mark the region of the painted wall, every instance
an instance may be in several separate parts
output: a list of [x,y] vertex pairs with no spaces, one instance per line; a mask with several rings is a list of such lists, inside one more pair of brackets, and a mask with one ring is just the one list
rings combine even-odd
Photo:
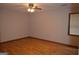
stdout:
[[[0,13],[0,42],[1,40],[1,23],[2,15]],[[2,12],[1,8],[0,11],[1,12]]]
[[68,30],[68,15],[69,11],[67,7],[63,7],[57,6],[54,5],[54,7],[51,3],[51,6],[42,6],[43,9],[42,10],[37,12],[37,10],[35,13],[27,14],[29,13],[19,11],[15,9],[2,9],[4,10],[0,11],[0,14],[2,18],[0,18],[0,23],[1,21],[0,25],[1,25],[0,29],[1,35],[0,34],[1,38],[1,42],[6,41],[13,40],[17,38],[20,38],[28,36],[38,37],[39,38],[48,40],[62,43],[73,45],[78,46],[79,44],[79,37],[72,36],[68,36],[67,32]]
[[68,15],[69,11],[67,7],[53,6],[49,7],[43,7],[43,10],[39,12],[32,13],[30,16],[31,20],[30,18],[29,24],[30,28],[29,33],[29,35],[35,37],[48,40],[62,43],[73,45],[78,46],[79,44],[79,37],[77,38],[76,39],[70,36],[69,37],[67,33],[68,31]]
[[1,32],[1,42],[13,40],[19,38],[26,37],[28,34],[28,23],[27,25],[28,21],[28,18],[26,13],[24,12],[19,11],[15,9],[2,9],[2,11],[0,11],[0,15],[3,17],[0,19],[1,23],[1,28],[0,26]]

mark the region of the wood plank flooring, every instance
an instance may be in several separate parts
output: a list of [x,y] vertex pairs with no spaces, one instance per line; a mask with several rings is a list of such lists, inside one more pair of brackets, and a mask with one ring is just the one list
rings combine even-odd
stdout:
[[8,52],[9,55],[77,55],[78,53],[78,49],[66,46],[57,44],[55,43],[50,42],[42,40],[40,40],[32,38],[23,38],[25,39],[21,39],[9,42],[5,43],[2,43],[2,45],[3,49],[2,47],[3,51]]

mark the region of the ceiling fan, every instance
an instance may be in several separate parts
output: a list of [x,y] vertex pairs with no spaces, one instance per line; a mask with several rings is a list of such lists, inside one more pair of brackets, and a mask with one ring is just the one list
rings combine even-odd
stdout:
[[39,7],[34,5],[33,3],[29,3],[28,6],[28,7],[27,11],[30,12],[34,12],[36,10],[41,10],[41,8],[39,8]]
[[13,9],[20,10],[26,10],[24,11],[28,10],[27,11],[32,13],[33,12],[37,11],[38,10],[42,10],[42,8],[41,8],[35,4],[33,3],[24,3],[22,4],[18,3],[20,4],[15,3],[13,4],[0,4],[0,7],[5,8]]

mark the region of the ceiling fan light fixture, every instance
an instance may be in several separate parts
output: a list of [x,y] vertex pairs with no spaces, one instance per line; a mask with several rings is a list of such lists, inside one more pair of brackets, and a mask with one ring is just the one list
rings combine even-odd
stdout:
[[29,12],[32,10],[29,8],[26,10]]
[[30,12],[34,12],[36,10],[32,8],[28,8],[27,11]]
[[27,11],[30,12],[35,12],[35,10],[40,10],[42,9],[32,3],[30,3],[29,5],[28,3],[28,7]]

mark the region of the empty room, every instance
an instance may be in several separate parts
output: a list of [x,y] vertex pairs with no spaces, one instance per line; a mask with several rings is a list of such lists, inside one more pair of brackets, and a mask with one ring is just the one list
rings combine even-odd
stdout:
[[79,4],[77,3],[0,3],[0,54],[7,55],[78,55],[79,39]]

